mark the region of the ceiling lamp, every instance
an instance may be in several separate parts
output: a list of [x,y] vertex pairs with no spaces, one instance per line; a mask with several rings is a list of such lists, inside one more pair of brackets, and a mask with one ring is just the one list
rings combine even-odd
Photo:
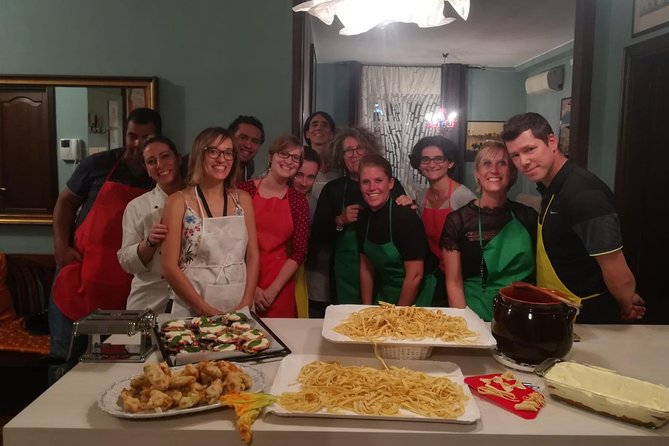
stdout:
[[[421,28],[442,26],[452,22],[456,18],[443,16],[444,0],[313,0],[305,2],[293,7],[294,12],[306,12],[318,18],[326,24],[331,25],[336,14],[344,26],[339,32],[340,35],[354,35],[363,33],[377,26],[384,26],[393,22],[415,23]],[[470,0],[447,0],[463,19],[467,19],[470,7]]]

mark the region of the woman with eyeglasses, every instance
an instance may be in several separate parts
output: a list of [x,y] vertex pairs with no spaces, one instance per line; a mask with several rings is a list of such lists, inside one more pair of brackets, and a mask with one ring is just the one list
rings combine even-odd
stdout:
[[[361,304],[359,273],[360,256],[356,237],[356,224],[359,212],[365,205],[360,188],[358,170],[361,158],[368,154],[381,154],[381,148],[377,138],[367,129],[360,127],[352,127],[341,130],[333,142],[335,167],[344,171],[344,176],[329,182],[325,185],[319,197],[312,226],[311,249],[331,248],[333,255],[333,278],[332,303],[343,304]],[[390,192],[393,197],[399,197],[405,193],[400,181],[395,178]],[[322,314],[325,307],[320,309]]]
[[362,303],[366,305],[377,304],[382,301],[402,306],[416,305],[424,307],[432,305],[436,281],[433,273],[437,268],[438,258],[431,253],[421,220],[415,211],[409,207],[397,205],[390,194],[395,182],[390,163],[379,154],[364,155],[359,164],[359,179],[362,196],[367,206],[360,214],[356,230],[360,253],[360,262],[359,271]]
[[169,292],[167,283],[163,277],[161,262],[161,246],[169,229],[161,220],[167,197],[184,188],[184,183],[179,166],[181,158],[174,143],[167,137],[160,135],[148,137],[142,147],[142,154],[147,173],[156,183],[154,189],[130,201],[126,207],[123,216],[123,236],[121,248],[117,252],[119,263],[125,271],[134,275],[126,306],[130,310],[139,310],[150,309],[157,313],[165,313]]
[[449,305],[446,296],[445,276],[440,241],[442,230],[447,217],[451,212],[460,208],[476,198],[473,192],[450,177],[449,173],[454,168],[458,153],[458,148],[452,141],[442,136],[431,136],[422,138],[415,144],[409,157],[411,166],[419,171],[428,181],[429,187],[418,195],[417,200],[418,209],[421,216],[431,251],[440,259],[439,270],[436,274],[437,284],[433,302],[433,306],[445,307]]
[[255,308],[262,317],[297,317],[294,274],[305,258],[308,238],[309,218],[308,202],[304,194],[294,189],[291,184],[303,160],[303,149],[299,140],[292,136],[282,136],[273,141],[269,149],[269,169],[264,177],[247,181],[239,185],[240,189],[246,190],[251,196],[255,211],[260,257],[260,274],[254,297]]
[[169,229],[162,247],[162,265],[165,277],[172,290],[173,297],[172,314],[180,317],[205,315],[209,316],[252,306],[259,270],[259,255],[253,205],[249,194],[236,188],[235,181],[239,167],[238,152],[231,133],[226,129],[220,127],[206,128],[195,138],[189,157],[189,176],[187,180],[187,188],[170,196],[167,201],[163,218],[164,223]]
[[474,164],[475,176],[481,196],[449,215],[443,228],[441,244],[446,275],[446,286],[450,307],[461,308],[469,307],[485,321],[491,321],[493,312],[492,302],[499,289],[515,281],[533,281],[535,268],[535,248],[538,214],[532,208],[508,199],[506,194],[517,179],[517,171],[510,159],[503,143],[496,141],[487,141],[477,153]]

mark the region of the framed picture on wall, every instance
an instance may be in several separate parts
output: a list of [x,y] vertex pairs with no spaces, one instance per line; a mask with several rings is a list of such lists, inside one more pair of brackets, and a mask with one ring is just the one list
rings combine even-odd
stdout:
[[465,156],[465,161],[474,161],[476,155],[483,144],[488,140],[497,140],[501,141],[501,134],[504,121],[467,121],[467,134]]
[[632,36],[635,37],[640,34],[654,30],[661,27],[669,25],[669,0],[634,0],[633,25]]
[[565,155],[569,155],[569,146],[570,126],[571,104],[571,97],[561,99],[560,115],[559,140],[559,146]]

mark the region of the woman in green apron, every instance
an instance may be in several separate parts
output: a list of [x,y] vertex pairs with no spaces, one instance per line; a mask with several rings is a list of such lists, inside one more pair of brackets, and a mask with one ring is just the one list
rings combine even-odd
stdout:
[[[358,182],[358,169],[360,161],[365,154],[381,154],[381,148],[375,136],[366,129],[359,127],[343,128],[338,134],[334,142],[334,167],[345,171],[344,176],[328,182],[323,188],[319,197],[312,224],[309,252],[331,246],[333,254],[332,269],[334,287],[332,303],[341,304],[360,304],[359,261],[359,250],[356,238],[356,229],[359,213],[365,205]],[[399,182],[395,180],[391,193],[394,198],[406,193]]]
[[409,207],[399,206],[391,199],[391,190],[394,185],[390,163],[379,154],[365,156],[360,162],[359,172],[360,190],[368,208],[361,212],[357,227],[357,234],[360,251],[360,284],[362,303],[367,305],[383,301],[399,305],[431,306],[437,279],[434,274],[439,260],[431,253],[421,220],[417,213]]
[[497,141],[487,141],[475,157],[475,177],[480,190],[480,197],[449,215],[442,231],[441,244],[446,273],[446,286],[450,306],[458,308],[469,307],[486,321],[491,321],[493,312],[492,300],[501,288],[515,281],[533,281],[535,268],[534,250],[536,238],[537,212],[529,207],[507,199],[507,192],[517,179],[517,170],[509,158],[504,145]]

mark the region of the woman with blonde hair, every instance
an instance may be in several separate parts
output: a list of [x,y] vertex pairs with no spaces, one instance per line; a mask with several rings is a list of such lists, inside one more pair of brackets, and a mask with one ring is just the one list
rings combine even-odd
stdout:
[[492,300],[501,287],[509,285],[512,281],[533,281],[535,266],[534,248],[536,239],[537,213],[532,208],[507,199],[507,193],[517,179],[517,171],[510,159],[503,143],[496,141],[486,141],[475,157],[475,176],[481,196],[448,215],[441,235],[441,246],[445,268],[447,293],[450,306],[457,308],[469,307],[487,322],[492,319]]
[[229,130],[219,127],[204,129],[195,139],[189,158],[189,176],[187,180],[187,188],[170,196],[167,201],[163,218],[165,225],[169,228],[162,250],[162,264],[165,277],[171,288],[173,296],[172,314],[180,316],[201,315],[212,315],[252,306],[259,270],[259,256],[253,207],[251,198],[247,193],[236,188],[234,183],[239,165],[238,151]]
[[273,141],[269,149],[269,169],[264,177],[247,181],[239,185],[240,189],[247,191],[250,195],[255,212],[260,261],[260,274],[254,296],[255,307],[262,317],[297,317],[294,276],[300,264],[304,261],[308,241],[309,215],[308,203],[305,195],[290,186],[303,160],[303,148],[298,139],[292,136],[282,136]]

